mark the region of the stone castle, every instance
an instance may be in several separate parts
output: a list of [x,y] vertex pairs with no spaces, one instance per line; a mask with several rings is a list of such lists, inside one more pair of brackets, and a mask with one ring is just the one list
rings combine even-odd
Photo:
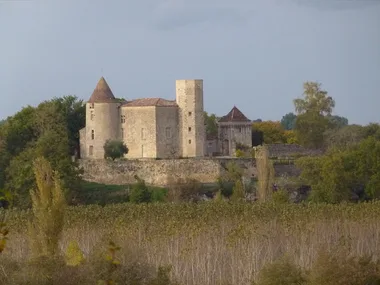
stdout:
[[202,157],[217,154],[224,156],[234,156],[236,143],[252,146],[252,139],[251,122],[239,109],[235,107],[218,121],[218,135],[214,137],[207,137],[204,117],[203,94],[203,80],[176,80],[176,100],[170,100],[159,98],[145,98],[132,100],[116,99],[105,79],[102,76],[86,105],[86,125],[80,132],[80,158],[104,159],[104,145],[107,140],[122,140],[127,146],[129,151],[126,157],[131,159],[152,158],[159,158]]

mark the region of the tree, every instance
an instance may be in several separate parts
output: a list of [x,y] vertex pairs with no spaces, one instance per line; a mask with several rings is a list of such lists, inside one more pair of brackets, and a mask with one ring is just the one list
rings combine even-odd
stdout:
[[332,116],[328,116],[328,118],[332,127],[338,129],[339,129],[348,125],[348,120],[347,118],[336,115],[330,115]]
[[281,122],[281,124],[284,130],[293,130],[295,125],[295,122],[297,117],[294,113],[290,112],[292,113],[288,113],[282,117]]
[[295,109],[297,114],[301,114],[309,112],[317,113],[324,116],[329,115],[333,112],[332,111],[335,106],[335,102],[332,97],[326,96],[328,95],[327,91],[321,89],[321,84],[316,82],[305,82],[303,86],[304,90],[304,98],[299,98],[294,100]]
[[316,148],[322,148],[324,141],[324,133],[330,126],[330,122],[328,118],[331,114],[332,111],[335,106],[335,101],[327,95],[327,92],[321,89],[321,84],[314,82],[306,82],[304,85],[304,98],[299,98],[294,100],[295,109],[297,113],[297,117],[295,125],[295,129],[298,140],[304,146]]
[[131,192],[129,196],[132,203],[147,203],[151,201],[151,194],[147,186],[146,185],[144,180],[137,178],[138,181],[132,187]]
[[337,129],[331,129],[326,131],[325,136],[325,145],[327,148],[331,148],[346,149],[358,143],[365,138],[365,128],[359,125],[350,125]]
[[377,160],[380,156],[380,142],[373,137],[368,137],[357,144],[349,147],[343,150],[334,148],[330,149],[324,156],[316,157],[304,157],[297,160],[296,165],[301,171],[301,180],[307,185],[311,186],[310,200],[317,202],[337,203],[350,200],[356,196],[356,199],[374,199],[380,197],[380,165]]
[[262,121],[264,122],[259,122],[253,123],[252,128],[254,132],[262,132],[264,137],[264,143],[268,144],[281,143],[286,143],[286,138],[284,134],[284,130],[282,127],[280,122],[276,121]]
[[59,240],[63,229],[65,208],[66,202],[62,189],[62,185],[57,172],[53,171],[49,162],[44,157],[39,157],[34,161],[33,166],[37,188],[30,191],[32,202],[32,220],[29,224],[29,232],[32,254],[34,258],[44,257],[51,258],[56,256],[59,251]]
[[217,118],[215,114],[208,115],[208,113],[206,112],[204,112],[206,128],[206,134],[210,136],[216,136],[218,135],[218,131]]
[[107,140],[105,144],[104,145],[104,149],[105,155],[104,153],[104,158],[110,158],[113,160],[117,159],[115,158],[120,158],[127,154],[129,150],[128,150],[127,146],[122,142],[124,141],[116,140]]

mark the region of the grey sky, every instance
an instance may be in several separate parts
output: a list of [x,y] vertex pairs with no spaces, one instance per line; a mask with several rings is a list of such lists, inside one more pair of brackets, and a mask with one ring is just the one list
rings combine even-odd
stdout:
[[221,0],[89,0],[31,1],[0,0],[0,119],[13,114],[27,104],[35,105],[44,100],[59,96],[73,94],[87,101],[100,77],[104,75],[115,95],[129,99],[144,97],[161,97],[170,99],[175,97],[175,79],[204,78],[204,98],[206,111],[224,116],[235,104],[251,119],[278,120],[286,113],[294,110],[292,100],[302,94],[302,83],[307,80],[321,82],[323,86],[336,101],[335,113],[348,117],[350,123],[380,122],[380,0],[237,0],[233,1]]

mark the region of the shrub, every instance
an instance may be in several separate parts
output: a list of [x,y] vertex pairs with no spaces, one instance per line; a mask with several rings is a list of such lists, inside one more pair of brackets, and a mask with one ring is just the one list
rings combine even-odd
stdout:
[[66,265],[71,266],[77,266],[83,263],[85,259],[84,258],[83,252],[81,250],[77,242],[73,241],[71,242],[70,242],[68,247],[66,251],[65,257],[66,261]]
[[243,151],[239,149],[237,149],[235,153],[235,156],[239,158],[246,156],[245,155],[244,151]]
[[129,150],[125,144],[124,145],[123,141],[117,140],[107,140],[103,147],[104,149],[104,158],[110,158],[113,160],[117,159],[115,158],[120,158],[127,154]]
[[138,182],[132,185],[132,188],[129,196],[130,202],[135,203],[147,203],[151,201],[151,193],[146,185],[144,180],[140,179],[138,179]]
[[[291,262],[289,258],[285,257],[278,260],[271,264],[265,265],[259,274],[258,281],[257,283],[253,283],[253,285],[306,285],[307,283],[306,278],[303,273],[301,269]],[[319,283],[318,285],[325,284],[323,283]]]
[[241,180],[237,180],[233,188],[233,194],[232,192],[231,200],[235,202],[240,202],[244,201],[245,197],[245,193],[243,184]]
[[373,262],[371,257],[351,257],[345,252],[338,251],[331,253],[322,252],[318,257],[310,272],[309,285],[318,285],[322,284],[327,285],[375,285],[380,284],[380,264]]
[[289,201],[289,192],[287,190],[283,189],[276,190],[278,191],[273,192],[272,197],[272,201],[277,204],[277,203],[279,204],[284,203],[288,203]]

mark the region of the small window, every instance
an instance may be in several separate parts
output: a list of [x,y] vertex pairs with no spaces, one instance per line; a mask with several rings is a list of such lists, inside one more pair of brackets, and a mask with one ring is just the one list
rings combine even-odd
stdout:
[[171,138],[172,136],[171,128],[169,127],[167,127],[165,131],[166,133],[166,138]]
[[94,140],[94,130],[92,130],[91,133],[91,139]]
[[190,127],[188,127],[188,131],[191,132],[192,128]]
[[124,136],[124,130],[125,129],[121,128],[121,137],[123,140]]
[[94,120],[95,115],[93,110],[91,110],[90,117],[91,120]]
[[189,111],[188,114],[190,117],[192,114],[192,112]]
[[191,144],[191,140],[187,141],[190,143],[188,144]]
[[93,146],[89,146],[89,155],[92,156],[93,154]]
[[125,123],[126,122],[125,117],[125,115],[122,115],[121,118],[121,123]]
[[91,103],[89,107],[90,109],[94,109],[94,103]]

